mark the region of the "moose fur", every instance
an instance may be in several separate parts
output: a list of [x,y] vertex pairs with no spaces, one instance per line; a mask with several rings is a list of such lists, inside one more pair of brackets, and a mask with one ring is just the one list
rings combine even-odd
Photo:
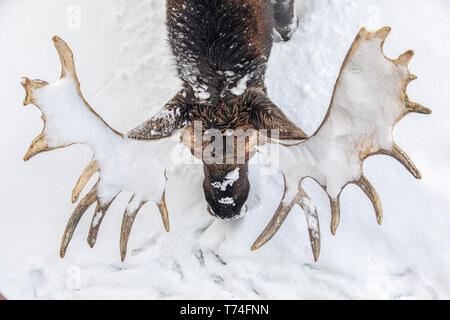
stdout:
[[[179,77],[183,83],[183,88],[163,109],[159,114],[129,133],[129,137],[146,140],[163,138],[172,135],[175,130],[190,126],[196,121],[201,123],[204,131],[211,129],[217,129],[223,131],[231,129],[279,129],[281,139],[303,139],[307,137],[301,129],[297,128],[267,96],[265,88],[265,76],[273,42],[274,28],[278,28],[275,33],[287,40],[293,17],[293,0],[167,0],[167,25],[169,42],[175,59]],[[211,213],[221,218],[233,218],[239,215],[249,193],[248,169],[247,164],[229,163],[225,164],[205,164],[204,192]],[[239,166],[240,177],[237,182],[225,190],[217,190],[212,185],[225,179],[226,175]],[[232,199],[232,204],[222,204],[220,199]]]

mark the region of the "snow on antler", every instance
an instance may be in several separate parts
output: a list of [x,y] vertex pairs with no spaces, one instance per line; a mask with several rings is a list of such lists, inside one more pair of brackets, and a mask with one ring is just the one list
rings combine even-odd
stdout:
[[24,105],[34,104],[43,112],[44,130],[32,143],[24,158],[25,161],[40,153],[81,143],[89,145],[94,152],[94,158],[83,173],[73,190],[72,201],[76,203],[82,190],[93,175],[99,171],[99,180],[89,193],[79,202],[68,223],[62,240],[60,254],[63,257],[77,225],[83,214],[93,203],[98,202],[89,232],[88,241],[92,248],[95,244],[100,225],[111,203],[123,189],[134,193],[124,213],[120,245],[122,261],[125,257],[129,235],[135,218],[138,212],[146,202],[153,201],[157,203],[165,228],[169,232],[169,224],[167,208],[165,202],[165,187],[166,183],[165,168],[170,159],[170,138],[152,141],[138,141],[129,139],[109,126],[88,104],[82,94],[76,73],[72,51],[62,39],[54,36],[53,41],[59,55],[62,67],[61,79],[50,84],[41,80],[31,80],[25,77],[22,83],[26,91]]
[[[360,30],[346,57],[336,84],[328,112],[321,126],[310,139],[295,146],[288,146],[280,152],[280,165],[285,177],[285,193],[279,207],[272,220],[253,246],[253,250],[258,248],[271,239],[277,231],[294,205],[298,204],[311,213],[311,208],[305,205],[310,202],[301,187],[302,180],[308,177],[312,178],[322,186],[330,198],[332,215],[331,232],[335,234],[340,218],[339,196],[347,184],[353,183],[360,187],[370,199],[374,207],[378,223],[382,223],[383,213],[381,202],[375,190],[364,175],[362,169],[363,161],[371,155],[382,154],[394,157],[408,169],[414,177],[420,179],[422,175],[409,158],[393,141],[392,132],[397,122],[410,112],[429,114],[431,110],[409,100],[406,92],[407,84],[418,77],[409,73],[408,64],[413,55],[413,51],[407,51],[394,61],[383,54],[383,44],[390,31],[388,26],[374,33],[370,33],[364,28]],[[316,224],[316,237],[310,235],[315,261],[319,256],[320,246],[317,242],[319,237],[318,220],[308,224],[310,230]]]

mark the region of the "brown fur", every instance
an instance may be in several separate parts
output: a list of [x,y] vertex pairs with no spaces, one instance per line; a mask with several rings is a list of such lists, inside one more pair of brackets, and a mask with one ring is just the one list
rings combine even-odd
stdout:
[[[163,109],[159,114],[129,133],[129,137],[139,139],[158,139],[170,136],[178,129],[187,129],[192,133],[192,126],[196,121],[201,123],[203,132],[212,129],[223,131],[240,129],[245,130],[280,129],[280,139],[303,139],[307,137],[301,129],[297,128],[267,96],[265,92],[265,74],[272,47],[272,32],[274,28],[286,25],[286,21],[292,20],[293,12],[292,0],[275,0],[275,7],[271,0],[167,0],[167,25],[170,42],[183,88]],[[237,164],[237,155],[233,155],[234,163],[222,163],[204,164],[205,179],[203,184],[205,197],[213,214],[222,218],[233,218],[239,214],[249,194],[248,168],[247,163],[255,151],[249,138],[245,145],[245,160]],[[224,190],[213,187],[213,183],[223,181],[229,172],[239,167],[239,179]],[[208,147],[208,143],[194,141],[192,135],[190,141],[185,141],[194,155]],[[239,90],[244,80],[247,88],[243,93]],[[233,204],[224,204],[222,199],[233,199]]]

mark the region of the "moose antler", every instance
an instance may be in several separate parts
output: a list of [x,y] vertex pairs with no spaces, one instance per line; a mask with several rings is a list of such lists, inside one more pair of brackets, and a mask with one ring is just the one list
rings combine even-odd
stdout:
[[[297,145],[282,148],[280,156],[282,169],[285,177],[285,193],[277,211],[267,227],[253,245],[252,250],[258,249],[274,236],[295,204],[300,204],[304,209],[309,199],[301,187],[303,179],[310,177],[320,184],[329,196],[331,205],[331,233],[335,234],[339,223],[340,215],[339,197],[345,186],[352,183],[360,187],[372,202],[376,215],[377,221],[380,225],[384,216],[380,199],[373,187],[364,175],[362,169],[363,161],[371,155],[382,154],[394,157],[408,169],[415,178],[420,179],[422,175],[407,155],[393,141],[392,133],[395,126],[404,116],[412,112],[430,114],[431,110],[417,103],[409,101],[406,91],[407,85],[418,77],[409,73],[408,64],[413,55],[413,51],[407,51],[394,61],[383,54],[383,44],[390,31],[390,27],[385,27],[374,33],[370,33],[364,27],[360,30],[345,59],[335,86],[329,109],[321,126],[311,138]],[[317,220],[309,224],[309,228],[316,226],[312,236],[309,232],[315,260],[319,258],[320,238]],[[316,211],[308,206],[306,212]]]
[[144,204],[150,201],[156,202],[162,217],[165,229],[169,232],[169,221],[167,207],[165,201],[165,187],[166,183],[165,168],[170,154],[167,143],[171,139],[162,139],[151,141],[138,141],[129,138],[111,128],[89,105],[83,97],[75,68],[72,51],[62,39],[54,36],[53,41],[58,53],[62,67],[61,79],[51,84],[41,80],[31,80],[25,77],[22,83],[27,93],[23,105],[34,104],[43,112],[44,129],[41,134],[33,141],[24,158],[25,162],[39,153],[69,146],[78,143],[89,145],[94,152],[94,158],[80,177],[72,193],[72,202],[76,203],[82,190],[93,175],[99,171],[99,180],[87,195],[79,202],[68,223],[61,242],[60,255],[64,257],[70,240],[79,221],[85,212],[93,203],[98,202],[89,231],[88,242],[91,247],[95,245],[100,225],[110,205],[123,189],[135,193],[126,208],[123,219],[120,243],[121,259],[125,260],[128,240],[135,217]]

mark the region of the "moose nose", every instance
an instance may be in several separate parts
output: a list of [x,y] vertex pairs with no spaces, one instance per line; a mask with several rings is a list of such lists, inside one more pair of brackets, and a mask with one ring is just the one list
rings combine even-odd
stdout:
[[233,167],[213,165],[212,166],[204,165],[205,177],[203,183],[203,187],[205,198],[208,204],[208,212],[216,218],[227,220],[240,218],[246,211],[244,207],[248,197],[250,189],[250,185],[248,177],[248,169],[247,165],[241,165]]
[[[222,189],[212,188],[204,188],[205,198],[208,204],[208,212],[215,217],[224,220],[237,219],[243,216],[247,210],[244,206],[247,200],[249,192],[249,186],[248,179],[245,177],[234,184],[234,188],[227,187]],[[210,186],[209,181],[205,181],[204,186]]]
[[213,209],[209,203],[208,202],[207,209],[208,213],[209,213],[216,218],[224,220],[234,220],[242,218],[244,215],[248,210],[248,208],[246,204],[245,205],[226,207],[220,207],[215,206],[216,208],[215,210]]

